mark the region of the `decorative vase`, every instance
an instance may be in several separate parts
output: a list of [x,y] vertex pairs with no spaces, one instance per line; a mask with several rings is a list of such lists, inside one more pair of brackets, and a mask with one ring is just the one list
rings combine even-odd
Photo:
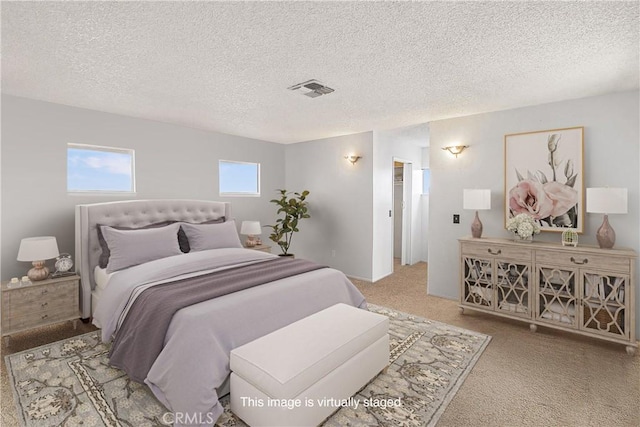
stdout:
[[525,237],[520,236],[518,233],[514,232],[513,235],[514,242],[527,243],[531,243],[533,240],[533,235],[532,235]]

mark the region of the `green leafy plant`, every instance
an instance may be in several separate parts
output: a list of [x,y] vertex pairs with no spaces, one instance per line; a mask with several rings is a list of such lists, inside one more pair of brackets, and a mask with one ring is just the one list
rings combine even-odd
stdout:
[[281,198],[269,201],[279,206],[277,214],[283,214],[282,218],[277,219],[276,224],[265,226],[271,228],[272,232],[268,238],[280,246],[284,256],[289,255],[288,251],[290,247],[292,238],[294,233],[299,231],[298,225],[300,220],[306,218],[310,218],[308,211],[308,205],[305,200],[310,192],[305,190],[301,193],[296,192],[290,197],[291,193],[283,189],[278,190]]

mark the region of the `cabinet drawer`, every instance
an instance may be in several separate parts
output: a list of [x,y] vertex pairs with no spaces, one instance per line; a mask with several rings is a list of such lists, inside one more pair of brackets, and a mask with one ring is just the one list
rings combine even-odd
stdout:
[[530,262],[532,258],[533,251],[531,249],[527,248],[512,246],[505,246],[496,244],[463,242],[461,250],[463,255],[476,256],[485,258],[489,257],[504,258],[510,258]]
[[555,265],[563,267],[579,268],[580,267],[592,269],[600,269],[622,273],[630,273],[630,259],[613,256],[600,255],[583,252],[549,251],[536,251],[536,263]]

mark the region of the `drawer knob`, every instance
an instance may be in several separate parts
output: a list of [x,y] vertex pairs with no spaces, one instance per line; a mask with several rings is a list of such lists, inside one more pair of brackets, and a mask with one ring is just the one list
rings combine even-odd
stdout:
[[586,258],[581,261],[577,261],[574,257],[571,257],[570,260],[575,264],[579,265],[583,265],[588,263],[588,259],[586,259]]
[[48,290],[47,289],[43,289],[41,293],[42,294],[47,294],[48,292]]
[[496,251],[494,251],[490,248],[486,250],[488,251],[488,252],[493,255],[497,255],[501,254],[501,249],[500,249]]
[[49,317],[48,316],[47,314],[44,315],[43,316],[42,314],[41,319],[45,319]]
[[48,302],[43,302],[45,303],[41,303],[41,307],[44,307],[48,305]]

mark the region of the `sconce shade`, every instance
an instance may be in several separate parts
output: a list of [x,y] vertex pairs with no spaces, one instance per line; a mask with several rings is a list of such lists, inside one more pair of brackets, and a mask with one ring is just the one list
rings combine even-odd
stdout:
[[625,214],[628,212],[627,203],[627,188],[587,188],[586,193],[586,210],[590,213],[617,214]]
[[468,148],[468,146],[464,145],[454,145],[452,146],[448,146],[441,148],[444,150],[448,151],[456,157],[464,151],[464,149]]
[[463,189],[463,209],[468,210],[487,210],[491,209],[491,193],[490,189]]
[[243,221],[241,226],[241,230],[240,233],[244,235],[260,235],[262,232],[261,226],[259,221]]
[[353,164],[355,164],[358,160],[362,158],[361,156],[355,155],[347,155],[349,156],[345,156],[345,160],[346,159]]
[[56,258],[59,254],[56,238],[52,236],[44,236],[42,237],[23,238],[21,241],[17,258],[18,261],[43,261],[49,259]]

